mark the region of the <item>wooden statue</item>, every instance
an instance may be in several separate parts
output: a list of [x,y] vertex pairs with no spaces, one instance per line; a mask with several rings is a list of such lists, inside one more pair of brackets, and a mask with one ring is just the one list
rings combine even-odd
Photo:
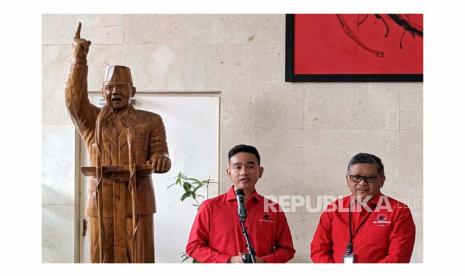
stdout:
[[89,103],[87,87],[87,56],[91,42],[80,37],[81,23],[79,23],[74,39],[74,55],[67,82],[65,94],[67,108],[76,127],[85,143],[90,157],[91,167],[84,167],[80,170],[90,178],[86,211],[90,227],[91,258],[93,263],[145,263],[154,262],[154,241],[153,214],[156,210],[151,174],[167,172],[171,167],[166,140],[165,128],[161,117],[153,113],[135,109],[130,102],[136,91],[133,85],[130,69],[124,66],[115,65],[107,66],[102,91],[106,103],[101,109]]

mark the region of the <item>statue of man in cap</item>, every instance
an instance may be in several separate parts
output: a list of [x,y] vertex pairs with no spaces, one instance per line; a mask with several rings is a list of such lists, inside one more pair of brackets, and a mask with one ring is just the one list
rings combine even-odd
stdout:
[[154,262],[154,236],[153,215],[156,211],[154,193],[151,177],[151,172],[162,173],[169,171],[171,165],[166,140],[165,128],[161,117],[153,113],[135,109],[130,102],[136,91],[133,85],[130,69],[124,66],[112,65],[107,67],[102,89],[106,103],[101,109],[89,103],[87,87],[87,56],[91,42],[80,37],[81,24],[80,22],[74,38],[74,54],[65,90],[66,106],[75,125],[86,145],[91,161],[91,172],[86,209],[90,227],[91,261],[107,263],[127,263]]

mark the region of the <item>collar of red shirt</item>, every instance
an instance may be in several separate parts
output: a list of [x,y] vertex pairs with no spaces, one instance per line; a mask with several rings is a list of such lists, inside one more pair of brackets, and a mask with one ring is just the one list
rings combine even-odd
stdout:
[[[234,185],[231,185],[231,186],[226,195],[226,200],[230,201],[231,200],[236,200],[235,190],[234,189]],[[254,190],[251,196],[255,201],[259,202],[260,200],[260,195]]]
[[[380,197],[385,195],[381,193],[381,194],[376,195],[369,199],[367,203],[366,201],[367,206],[368,206],[373,209],[376,208],[379,202]],[[344,198],[343,204],[344,208],[348,208],[349,205],[352,199],[352,196],[348,196]]]

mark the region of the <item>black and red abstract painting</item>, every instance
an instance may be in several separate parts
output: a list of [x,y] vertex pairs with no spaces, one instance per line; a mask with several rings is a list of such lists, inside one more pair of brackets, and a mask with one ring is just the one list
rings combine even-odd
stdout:
[[404,81],[423,82],[423,14],[297,14],[286,16],[286,82],[299,82],[312,81],[321,82],[332,81],[363,82],[376,81],[381,82]]

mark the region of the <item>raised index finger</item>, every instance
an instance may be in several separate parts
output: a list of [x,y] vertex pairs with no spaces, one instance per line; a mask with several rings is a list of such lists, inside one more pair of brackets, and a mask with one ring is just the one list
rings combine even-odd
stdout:
[[80,39],[81,23],[82,22],[79,22],[74,38],[74,40],[76,40]]

